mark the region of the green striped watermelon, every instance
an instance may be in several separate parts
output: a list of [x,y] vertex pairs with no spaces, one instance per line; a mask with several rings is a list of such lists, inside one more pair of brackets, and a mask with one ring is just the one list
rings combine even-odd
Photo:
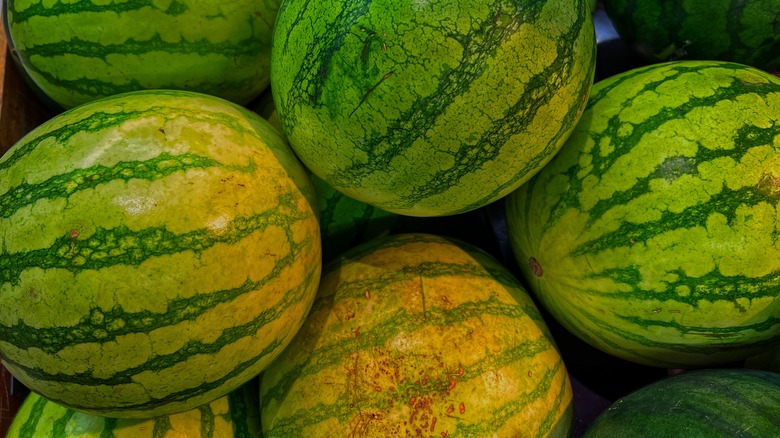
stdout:
[[147,419],[122,419],[93,416],[69,409],[48,400],[35,393],[29,395],[14,418],[5,438],[257,438],[260,433],[260,423],[256,384],[253,380],[238,389],[212,402],[184,412]]
[[635,69],[596,83],[583,117],[559,155],[532,180],[508,198],[506,214],[509,240],[531,288],[555,317],[572,332],[602,350],[628,360],[655,366],[682,368],[735,361],[757,353],[780,339],[780,251],[775,238],[780,222],[777,212],[780,201],[780,78],[744,65],[721,62],[680,61]]
[[[352,198],[340,192],[314,174],[310,174],[317,198],[322,241],[323,261],[331,260],[346,250],[358,244],[388,233],[400,224],[402,217]],[[273,102],[270,87],[249,108],[263,117],[284,136],[275,106]]]
[[572,422],[572,393],[566,369],[534,303],[511,274],[487,254],[463,243],[427,234],[393,234],[355,247],[326,268],[311,314],[289,347],[264,371],[261,383],[261,416],[265,437],[342,436],[380,437],[405,436],[567,436]]
[[687,372],[655,382],[617,400],[592,423],[584,434],[584,438],[649,437],[678,438],[775,438],[780,436],[780,374],[742,369],[712,369]]
[[262,118],[241,107],[215,97],[182,91],[150,91],[129,93],[89,103],[61,114],[28,134],[0,159],[0,352],[4,365],[26,386],[57,403],[95,415],[146,418],[190,409],[220,397],[257,375],[285,347],[300,326],[315,296],[321,269],[321,247],[313,188],[305,170],[284,141]]
[[723,0],[604,0],[604,8],[623,40],[634,47],[649,60],[657,62],[678,59],[701,60],[720,60],[747,64],[766,70],[780,68],[780,0],[743,0],[739,1]]
[[9,0],[2,6],[7,8],[7,23],[12,42],[25,70],[41,90],[66,109],[100,97],[142,89],[185,89],[219,96],[245,105],[269,85],[271,37],[279,0],[252,1],[242,0],[223,2],[192,0],[132,0],[117,2],[98,2],[91,0],[52,2],[41,0]]
[[440,216],[470,211],[502,197],[523,183],[556,153],[570,132],[581,111],[593,79],[595,60],[595,33],[586,0],[551,0],[537,1],[473,0],[457,2],[431,2],[386,0],[326,1],[287,0],[281,4],[274,29],[272,66],[273,92],[281,123],[293,149],[312,172],[348,196],[392,212],[413,216]]

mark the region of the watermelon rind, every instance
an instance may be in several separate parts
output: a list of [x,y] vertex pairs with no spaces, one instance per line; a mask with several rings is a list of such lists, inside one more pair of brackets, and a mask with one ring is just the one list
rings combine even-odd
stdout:
[[353,436],[376,437],[403,436],[566,436],[571,432],[573,407],[571,384],[562,359],[535,304],[511,273],[486,253],[461,241],[429,234],[395,234],[362,243],[327,265],[313,310],[291,344],[263,374],[261,385],[261,417],[265,437],[314,436]]
[[654,382],[618,399],[593,422],[584,433],[583,438],[648,437],[679,438],[706,438],[763,437],[770,438],[780,436],[780,374],[763,371],[722,368],[690,371]]
[[445,216],[472,211],[499,199],[526,181],[558,151],[580,115],[593,80],[596,48],[594,27],[586,0],[428,2],[385,0],[344,2],[335,0],[317,1],[287,0],[280,7],[274,29],[271,69],[273,96],[281,123],[292,148],[311,171],[336,189],[353,198],[394,213],[412,216]]
[[222,99],[198,93],[160,90],[128,93],[85,104],[54,117],[24,137],[0,159],[0,345],[1,362],[26,386],[56,403],[98,416],[145,418],[186,410],[221,397],[257,375],[283,350],[303,322],[316,292],[321,270],[321,245],[314,190],[309,175],[284,141],[266,121],[246,109]]
[[194,0],[134,0],[118,2],[96,2],[89,0],[54,2],[39,0],[7,0],[3,5],[11,42],[25,72],[42,92],[63,108],[70,108],[99,98],[131,91],[150,89],[174,89],[195,91],[217,96],[242,104],[247,104],[269,85],[271,41],[273,26],[279,5],[279,0],[218,2]]
[[507,233],[517,261],[530,287],[556,319],[586,342],[619,358],[657,367],[684,368],[729,363],[757,354],[780,340],[780,258],[775,240],[780,202],[780,79],[760,70],[740,64],[712,61],[680,61],[637,68],[595,83],[585,113],[561,152],[537,176],[506,199]]

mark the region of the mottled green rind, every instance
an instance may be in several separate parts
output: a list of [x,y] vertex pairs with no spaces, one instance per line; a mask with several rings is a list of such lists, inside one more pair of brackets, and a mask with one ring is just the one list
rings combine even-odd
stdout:
[[259,404],[256,383],[253,381],[226,395],[208,404],[187,411],[150,419],[122,419],[98,417],[71,410],[32,393],[26,398],[9,427],[6,438],[210,438],[256,438],[260,432]]
[[426,234],[396,234],[373,240],[349,250],[326,268],[314,306],[299,334],[277,360],[263,374],[261,388],[262,421],[265,437],[358,435],[365,437],[409,436],[568,436],[572,426],[571,390],[565,368],[537,308],[515,278],[491,257],[464,243]]
[[386,234],[399,224],[400,220],[399,216],[352,198],[336,190],[316,175],[312,175],[312,180],[317,196],[319,211],[324,263],[331,260],[345,251],[361,243]]
[[680,59],[699,60],[718,60],[742,63],[769,71],[780,68],[780,0],[757,0],[743,1],[721,0],[604,0],[604,8],[623,40],[634,46],[650,61],[664,61]]
[[[399,227],[402,217],[354,199],[338,191],[320,178],[311,173],[312,180],[317,197],[323,250],[323,258],[324,262],[331,260],[345,251],[359,244],[388,233],[395,228]],[[250,105],[250,109],[266,119],[279,133],[283,132],[272,97],[270,88]]]
[[174,89],[195,91],[218,96],[242,104],[248,103],[269,85],[271,39],[274,22],[279,5],[277,0],[255,1],[208,2],[193,0],[133,0],[115,3],[81,0],[66,3],[35,0],[10,0],[5,3],[9,33],[23,67],[35,84],[50,98],[66,109],[103,97],[130,91],[149,89]]
[[87,104],[59,115],[24,137],[0,159],[0,354],[4,365],[27,386],[59,404],[101,416],[145,418],[193,408],[222,396],[258,374],[287,344],[303,322],[316,292],[321,266],[321,249],[315,192],[307,172],[275,130],[256,114],[216,97],[181,91],[151,91],[130,93]]
[[382,0],[353,2],[290,0],[281,5],[274,31],[272,70],[274,98],[282,125],[293,149],[312,172],[346,195],[391,212],[412,216],[444,216],[473,210],[501,198],[527,180],[557,152],[578,119],[593,78],[595,62],[595,34],[587,2],[558,0],[535,1],[471,0],[463,2],[429,2]]
[[645,437],[684,438],[766,438],[780,436],[780,374],[742,369],[712,369],[708,370],[691,371],[653,383],[617,400],[592,423],[584,434],[585,438]]
[[628,360],[661,367],[686,368],[740,360],[763,351],[780,338],[780,266],[777,239],[780,181],[780,79],[745,65],[716,62],[679,61],[632,70],[595,84],[583,117],[559,155],[532,180],[508,198],[506,212],[510,242],[529,285],[557,320],[584,340],[609,353]]

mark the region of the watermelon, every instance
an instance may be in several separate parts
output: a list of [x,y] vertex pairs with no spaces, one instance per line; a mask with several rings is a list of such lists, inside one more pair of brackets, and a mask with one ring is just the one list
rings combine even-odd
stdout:
[[341,193],[387,211],[412,216],[442,216],[471,211],[505,196],[530,177],[559,150],[582,110],[593,79],[595,60],[595,32],[586,0],[551,0],[533,1],[473,0],[458,2],[431,2],[386,0],[326,1],[287,0],[280,5],[274,30],[271,68],[273,96],[283,129],[296,153],[309,169]]
[[506,205],[507,232],[514,254],[531,289],[562,325],[592,345],[612,355],[646,365],[673,368],[690,368],[736,361],[758,353],[780,339],[780,249],[773,238],[780,225],[777,212],[780,202],[780,80],[771,74],[743,65],[723,62],[679,61],[642,67],[599,81],[593,88],[585,113],[561,152],[530,182],[508,197]]
[[278,8],[279,0],[259,1],[241,0],[226,2],[187,0],[136,0],[117,2],[98,2],[83,0],[64,2],[52,2],[41,0],[8,0],[5,4],[8,30],[16,53],[25,71],[45,94],[65,109],[102,97],[141,89],[179,89],[196,91],[222,97],[245,105],[269,85],[272,28]]
[[622,39],[632,46],[649,61],[654,62],[682,59],[695,60],[720,60],[747,64],[761,69],[770,70],[780,68],[780,0],[752,0],[748,1],[710,0],[604,0],[604,8]]
[[730,369],[722,368],[687,372],[655,382],[617,400],[592,423],[584,434],[584,438],[641,437],[694,438],[775,437],[780,436],[780,374],[742,369]]
[[460,241],[428,234],[394,234],[359,245],[326,266],[315,303],[306,322],[288,348],[263,373],[260,392],[263,431],[266,438],[301,436],[358,436],[365,437],[416,436],[568,436],[572,421],[572,391],[566,369],[542,318],[530,297],[509,271],[485,253]]
[[280,136],[260,116],[220,98],[186,91],[142,91],[123,94],[81,105],[54,118],[27,134],[0,159],[0,356],[4,365],[26,386],[58,404],[95,415],[123,418],[148,418],[191,409],[225,395],[261,372],[294,336],[314,300],[321,272],[321,248],[314,190],[306,171]]
[[26,399],[10,426],[6,438],[210,438],[256,438],[260,432],[260,423],[256,384],[253,380],[238,389],[210,403],[179,413],[147,419],[122,419],[93,416],[69,409],[48,400],[35,393],[31,393]]
[[323,261],[328,262],[343,252],[361,243],[386,234],[399,227],[402,217],[357,200],[343,194],[315,175],[310,175],[317,196],[322,242]]
[[[323,262],[331,260],[346,250],[358,244],[388,233],[395,228],[400,228],[401,217],[352,198],[335,189],[325,181],[313,174],[310,175],[316,194],[322,242]],[[272,97],[270,87],[257,99],[250,105],[250,109],[266,119],[283,137],[284,135]]]

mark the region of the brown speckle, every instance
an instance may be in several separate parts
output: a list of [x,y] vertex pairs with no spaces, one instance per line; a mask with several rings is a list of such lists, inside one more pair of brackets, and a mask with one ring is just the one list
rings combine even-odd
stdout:
[[541,266],[537,260],[533,257],[532,257],[530,258],[529,259],[529,266],[533,274],[537,277],[542,277],[543,275],[543,270]]
[[768,173],[763,173],[759,179],[757,186],[758,191],[762,194],[771,198],[780,198],[780,178],[775,176]]

